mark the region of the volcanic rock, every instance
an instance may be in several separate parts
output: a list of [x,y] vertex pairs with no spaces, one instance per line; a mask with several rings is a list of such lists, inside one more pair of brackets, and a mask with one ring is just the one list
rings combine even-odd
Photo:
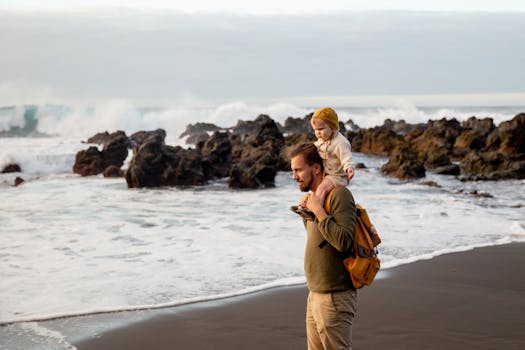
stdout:
[[21,172],[21,166],[15,163],[11,163],[13,164],[8,164],[5,166],[4,167],[1,173],[6,173]]
[[401,179],[417,179],[425,176],[425,169],[422,162],[418,156],[417,153],[405,146],[403,146],[395,149],[392,153],[388,162],[381,167],[381,170],[383,174]]
[[284,144],[284,138],[277,124],[268,115],[259,115],[255,121],[239,121],[233,130],[233,134],[231,138],[232,144],[232,168],[230,172],[229,187],[234,188],[250,188],[271,187],[275,186],[275,177],[280,167],[280,152]]
[[165,133],[157,133],[151,135],[143,141],[143,144],[139,147],[131,161],[128,169],[125,175],[126,181],[129,188],[153,187],[164,186],[185,186],[202,185],[206,183],[202,163],[202,156],[198,151],[189,149],[187,150],[179,146],[173,147],[164,144],[164,137]]

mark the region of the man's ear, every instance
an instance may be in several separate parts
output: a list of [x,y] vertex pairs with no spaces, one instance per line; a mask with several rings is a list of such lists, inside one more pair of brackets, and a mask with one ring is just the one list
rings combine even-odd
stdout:
[[321,168],[320,164],[315,163],[313,166],[314,170],[314,172],[317,176],[317,174],[321,174]]

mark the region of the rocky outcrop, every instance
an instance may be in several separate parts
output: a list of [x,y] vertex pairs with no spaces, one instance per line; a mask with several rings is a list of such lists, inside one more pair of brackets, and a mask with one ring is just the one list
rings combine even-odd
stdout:
[[4,167],[1,173],[6,173],[21,172],[21,166],[15,163],[10,163],[12,164],[8,164],[5,166]]
[[162,186],[187,186],[202,185],[206,183],[202,163],[202,157],[198,151],[194,150],[185,150],[179,146],[175,147],[169,146],[164,144],[165,132],[159,130],[156,132],[150,133],[148,138],[144,139],[133,157],[127,170],[125,176],[126,181],[129,188],[155,187]]
[[507,155],[520,155],[525,154],[525,113],[521,113],[517,115],[511,120],[509,121],[502,122],[498,128],[498,136],[501,141],[498,150],[501,153]]
[[210,179],[227,177],[229,175],[232,164],[232,144],[230,140],[230,134],[225,132],[219,132],[217,131],[205,141],[199,143],[197,146],[198,151],[202,154],[203,168],[206,178]]
[[128,155],[128,149],[130,145],[130,141],[126,135],[123,131],[118,131],[111,134],[109,141],[104,145],[102,152],[103,162],[104,168],[111,166],[115,166],[119,168],[122,166]]
[[96,146],[91,146],[86,150],[82,150],[76,153],[75,162],[73,166],[73,172],[82,176],[87,176],[100,174],[104,170],[102,153],[98,149]]
[[312,128],[310,122],[313,112],[301,118],[297,118],[291,117],[286,118],[284,125],[285,134],[289,135],[312,134]]
[[507,156],[500,152],[495,151],[483,152],[476,152],[474,151],[467,154],[460,164],[462,178],[465,180],[495,180],[516,178],[517,179],[525,179],[525,155],[517,156]]
[[363,129],[359,129],[356,133],[350,132],[346,134],[351,141],[353,151],[368,154],[382,155],[385,156],[390,155],[393,150],[401,144],[403,139],[401,135],[396,134],[394,131],[387,127],[380,126],[375,128]]
[[461,131],[460,123],[455,119],[448,120],[444,118],[436,121],[429,121],[425,128],[416,128],[409,132],[404,139],[410,149],[414,150],[417,154],[418,158],[422,161],[427,169],[433,169],[439,167],[447,166],[451,164],[450,156],[453,146],[455,140]]
[[489,136],[496,128],[492,118],[486,118],[481,120],[474,117],[472,117],[462,123],[462,131],[455,141],[453,147],[453,151],[452,155],[456,158],[461,158],[473,150],[482,150],[487,147],[487,140]]
[[260,115],[253,121],[239,121],[233,130],[233,134],[231,138],[232,146],[232,161],[233,161],[228,183],[230,188],[250,188],[271,187],[275,186],[275,177],[280,167],[281,158],[280,153],[284,143],[284,138],[278,126],[273,119],[266,115]]
[[395,148],[388,162],[381,167],[381,170],[383,174],[401,179],[410,180],[425,177],[425,169],[422,161],[418,156],[417,152],[410,149],[406,146]]
[[403,169],[396,171],[394,166],[404,164],[404,169],[412,161],[416,159],[423,164],[424,168],[440,174],[459,175],[464,179],[486,180],[508,178],[525,178],[521,171],[525,152],[525,113],[520,113],[511,120],[501,123],[499,127],[495,126],[491,118],[479,119],[472,117],[462,123],[454,119],[444,119],[433,121],[429,121],[425,124],[410,125],[403,122],[394,122],[387,119],[382,126],[347,133],[347,137],[351,140],[353,151],[386,156],[390,157],[389,164],[384,167],[385,173],[402,178],[410,178],[412,173],[421,175],[421,172],[407,172]]
[[[215,178],[229,177],[229,188],[250,188],[271,187],[275,185],[275,176],[279,168],[280,160],[279,153],[284,144],[284,138],[276,122],[266,115],[260,115],[253,121],[240,121],[229,131],[219,128],[210,136],[198,142],[195,149],[187,149],[165,145],[165,131],[147,132],[132,135],[132,144],[137,145],[128,169],[125,175],[128,187],[181,186],[202,185]],[[202,124],[190,127],[180,136],[189,136],[200,132],[204,128],[207,133],[211,128],[217,128],[210,124]]]
[[85,141],[85,143],[95,144],[104,145],[109,142],[111,135],[108,131],[103,132],[99,133],[98,133],[92,136]]
[[157,130],[149,131],[140,131],[133,134],[129,137],[130,147],[133,150],[134,154],[137,150],[147,139],[154,138],[162,139],[162,143],[165,138],[166,134],[165,130],[161,129],[155,129]]
[[227,130],[219,127],[214,124],[210,123],[205,123],[199,122],[199,123],[187,125],[185,131],[178,137],[181,139],[186,138],[186,143],[189,144],[197,145],[198,143],[206,141],[212,133],[219,132],[223,132]]
[[124,171],[119,167],[113,165],[109,165],[102,173],[104,177],[124,177]]
[[[260,115],[254,120],[245,121],[241,120],[233,127],[221,128],[209,123],[200,123],[189,125],[181,136],[195,143],[195,150],[165,145],[166,132],[162,129],[138,132],[127,138],[123,132],[97,134],[88,141],[104,144],[101,152],[95,146],[78,153],[74,171],[81,174],[90,175],[104,172],[104,176],[121,176],[120,168],[127,155],[127,148],[134,149],[134,156],[125,175],[128,187],[182,186],[203,185],[214,179],[228,177],[228,185],[232,188],[258,188],[274,186],[276,173],[280,170],[289,171],[289,151],[299,143],[316,141],[311,129],[310,114],[302,118],[287,117],[283,127],[266,115]],[[359,129],[349,120],[350,130],[345,132],[341,122],[342,133],[351,140],[353,151],[390,157],[388,162],[380,168],[383,174],[409,180],[424,177],[427,171],[456,176],[466,180],[491,180],[513,178],[525,178],[525,114],[520,114],[496,128],[491,118],[479,119],[473,117],[461,123],[454,119],[442,119],[420,124],[409,124],[404,121],[385,120],[384,124],[375,128]]]
[[104,133],[98,134],[88,140],[89,143],[94,143],[89,141],[103,142],[104,146],[102,151],[99,151],[97,147],[92,146],[85,150],[80,151],[76,154],[75,163],[73,166],[73,172],[84,176],[97,175],[104,172],[105,169],[110,166],[114,166],[120,168],[123,164],[128,154],[128,147],[130,146],[130,142],[124,131],[118,131],[111,134],[110,133],[108,138]]

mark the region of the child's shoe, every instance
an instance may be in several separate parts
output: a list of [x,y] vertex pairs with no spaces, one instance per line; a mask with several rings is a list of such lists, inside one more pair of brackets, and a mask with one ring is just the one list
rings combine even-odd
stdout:
[[290,209],[293,212],[299,215],[304,219],[313,221],[315,218],[315,214],[311,211],[301,206],[291,206]]

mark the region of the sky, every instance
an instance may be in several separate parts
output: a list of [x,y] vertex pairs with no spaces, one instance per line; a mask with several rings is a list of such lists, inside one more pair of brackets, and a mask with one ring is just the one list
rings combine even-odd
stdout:
[[31,10],[54,10],[121,7],[150,10],[155,9],[168,9],[189,12],[220,12],[254,14],[294,14],[307,13],[314,14],[347,11],[378,10],[445,11],[525,11],[525,2],[521,0],[416,0],[335,0],[314,1],[310,0],[270,0],[260,1],[238,0],[179,0],[175,1],[169,0],[43,0],[0,0],[0,6],[7,8]]
[[126,99],[152,104],[193,99],[201,100],[286,99],[331,96],[454,95],[477,96],[482,99],[499,96],[525,101],[525,69],[525,1],[444,0],[440,1],[297,1],[161,1],[76,0],[62,1],[0,0],[0,105],[23,103],[49,103],[71,100]]

